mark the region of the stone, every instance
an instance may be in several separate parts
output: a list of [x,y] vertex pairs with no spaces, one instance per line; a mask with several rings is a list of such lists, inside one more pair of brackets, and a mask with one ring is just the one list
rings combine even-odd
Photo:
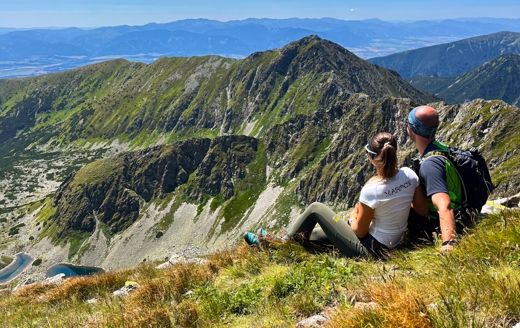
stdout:
[[519,207],[520,203],[520,193],[517,194],[513,196],[497,199],[493,201],[495,203],[509,208],[518,207]]
[[133,291],[140,287],[140,285],[136,282],[131,281],[127,281],[123,287],[113,292],[113,296],[120,297],[125,297],[127,296]]
[[199,258],[196,257],[192,258],[188,258],[178,254],[174,253],[170,257],[168,261],[156,266],[157,269],[166,269],[178,263],[198,264],[199,265],[205,264],[209,261],[207,259]]
[[85,303],[90,304],[97,304],[98,302],[99,301],[95,298],[91,298],[93,299],[86,300]]
[[61,273],[54,276],[47,278],[43,281],[44,284],[61,285],[64,281],[66,275],[63,273]]
[[329,319],[329,318],[321,314],[317,314],[317,315],[312,316],[301,321],[297,323],[296,328],[314,328],[323,326]]

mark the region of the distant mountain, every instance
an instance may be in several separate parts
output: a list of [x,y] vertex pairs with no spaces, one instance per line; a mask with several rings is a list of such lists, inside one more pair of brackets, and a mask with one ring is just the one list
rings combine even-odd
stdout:
[[492,60],[501,55],[513,53],[520,54],[520,33],[508,32],[501,32],[493,34],[471,38],[459,41],[433,46],[403,52],[383,57],[369,59],[371,62],[380,66],[397,71],[402,76],[408,78],[414,76],[433,76],[448,77],[458,75],[466,72],[479,66],[487,61]]
[[0,150],[13,143],[43,141],[70,142],[80,139],[101,138],[106,140],[135,138],[139,134],[152,133],[182,136],[205,130],[214,135],[220,133],[237,133],[249,126],[249,131],[265,131],[273,125],[298,115],[312,113],[318,108],[329,108],[356,93],[364,93],[374,99],[390,96],[408,98],[416,103],[431,102],[434,98],[415,89],[395,73],[368,63],[338,45],[311,35],[277,50],[253,54],[242,61],[213,56],[186,58],[163,58],[149,65],[118,60],[81,68],[73,71],[31,79],[0,81]]
[[149,63],[161,56],[219,55],[229,57],[245,57],[254,52],[277,48],[306,36],[315,35],[328,39],[349,48],[358,55],[364,58],[384,55],[399,51],[422,47],[463,38],[506,30],[520,32],[520,20],[495,19],[425,21],[409,22],[386,22],[379,20],[347,21],[329,18],[317,19],[252,19],[224,22],[202,19],[190,19],[161,24],[149,24],[141,26],[119,26],[90,29],[69,28],[65,29],[8,30],[0,31],[0,77],[36,75],[77,67],[107,58],[125,58]]
[[419,89],[430,92],[452,103],[460,103],[478,98],[489,99],[501,99],[508,103],[515,105],[520,106],[520,55],[514,54],[510,54],[501,56],[480,66],[477,68],[459,76],[449,78],[429,77],[419,77],[411,79],[411,83]]

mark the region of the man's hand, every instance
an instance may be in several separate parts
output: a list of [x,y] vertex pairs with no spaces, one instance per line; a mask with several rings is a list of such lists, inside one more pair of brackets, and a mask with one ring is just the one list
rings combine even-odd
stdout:
[[447,253],[453,249],[455,247],[451,244],[447,244],[447,245],[442,246],[440,250],[441,253]]

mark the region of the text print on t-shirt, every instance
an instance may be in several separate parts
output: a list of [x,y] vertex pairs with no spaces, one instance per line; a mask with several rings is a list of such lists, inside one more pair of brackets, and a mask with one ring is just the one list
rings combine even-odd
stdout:
[[387,191],[385,191],[385,193],[387,196],[391,196],[396,194],[402,190],[407,188],[411,186],[412,184],[410,180],[394,188]]

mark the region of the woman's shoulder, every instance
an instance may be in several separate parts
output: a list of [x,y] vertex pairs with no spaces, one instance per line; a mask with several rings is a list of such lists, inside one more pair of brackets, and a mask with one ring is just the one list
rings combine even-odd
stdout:
[[401,167],[399,170],[400,172],[408,177],[413,177],[417,178],[417,174],[411,168],[407,167]]
[[378,185],[384,182],[384,180],[376,176],[372,176],[372,177],[368,179],[363,187],[364,188],[370,188],[370,187]]

